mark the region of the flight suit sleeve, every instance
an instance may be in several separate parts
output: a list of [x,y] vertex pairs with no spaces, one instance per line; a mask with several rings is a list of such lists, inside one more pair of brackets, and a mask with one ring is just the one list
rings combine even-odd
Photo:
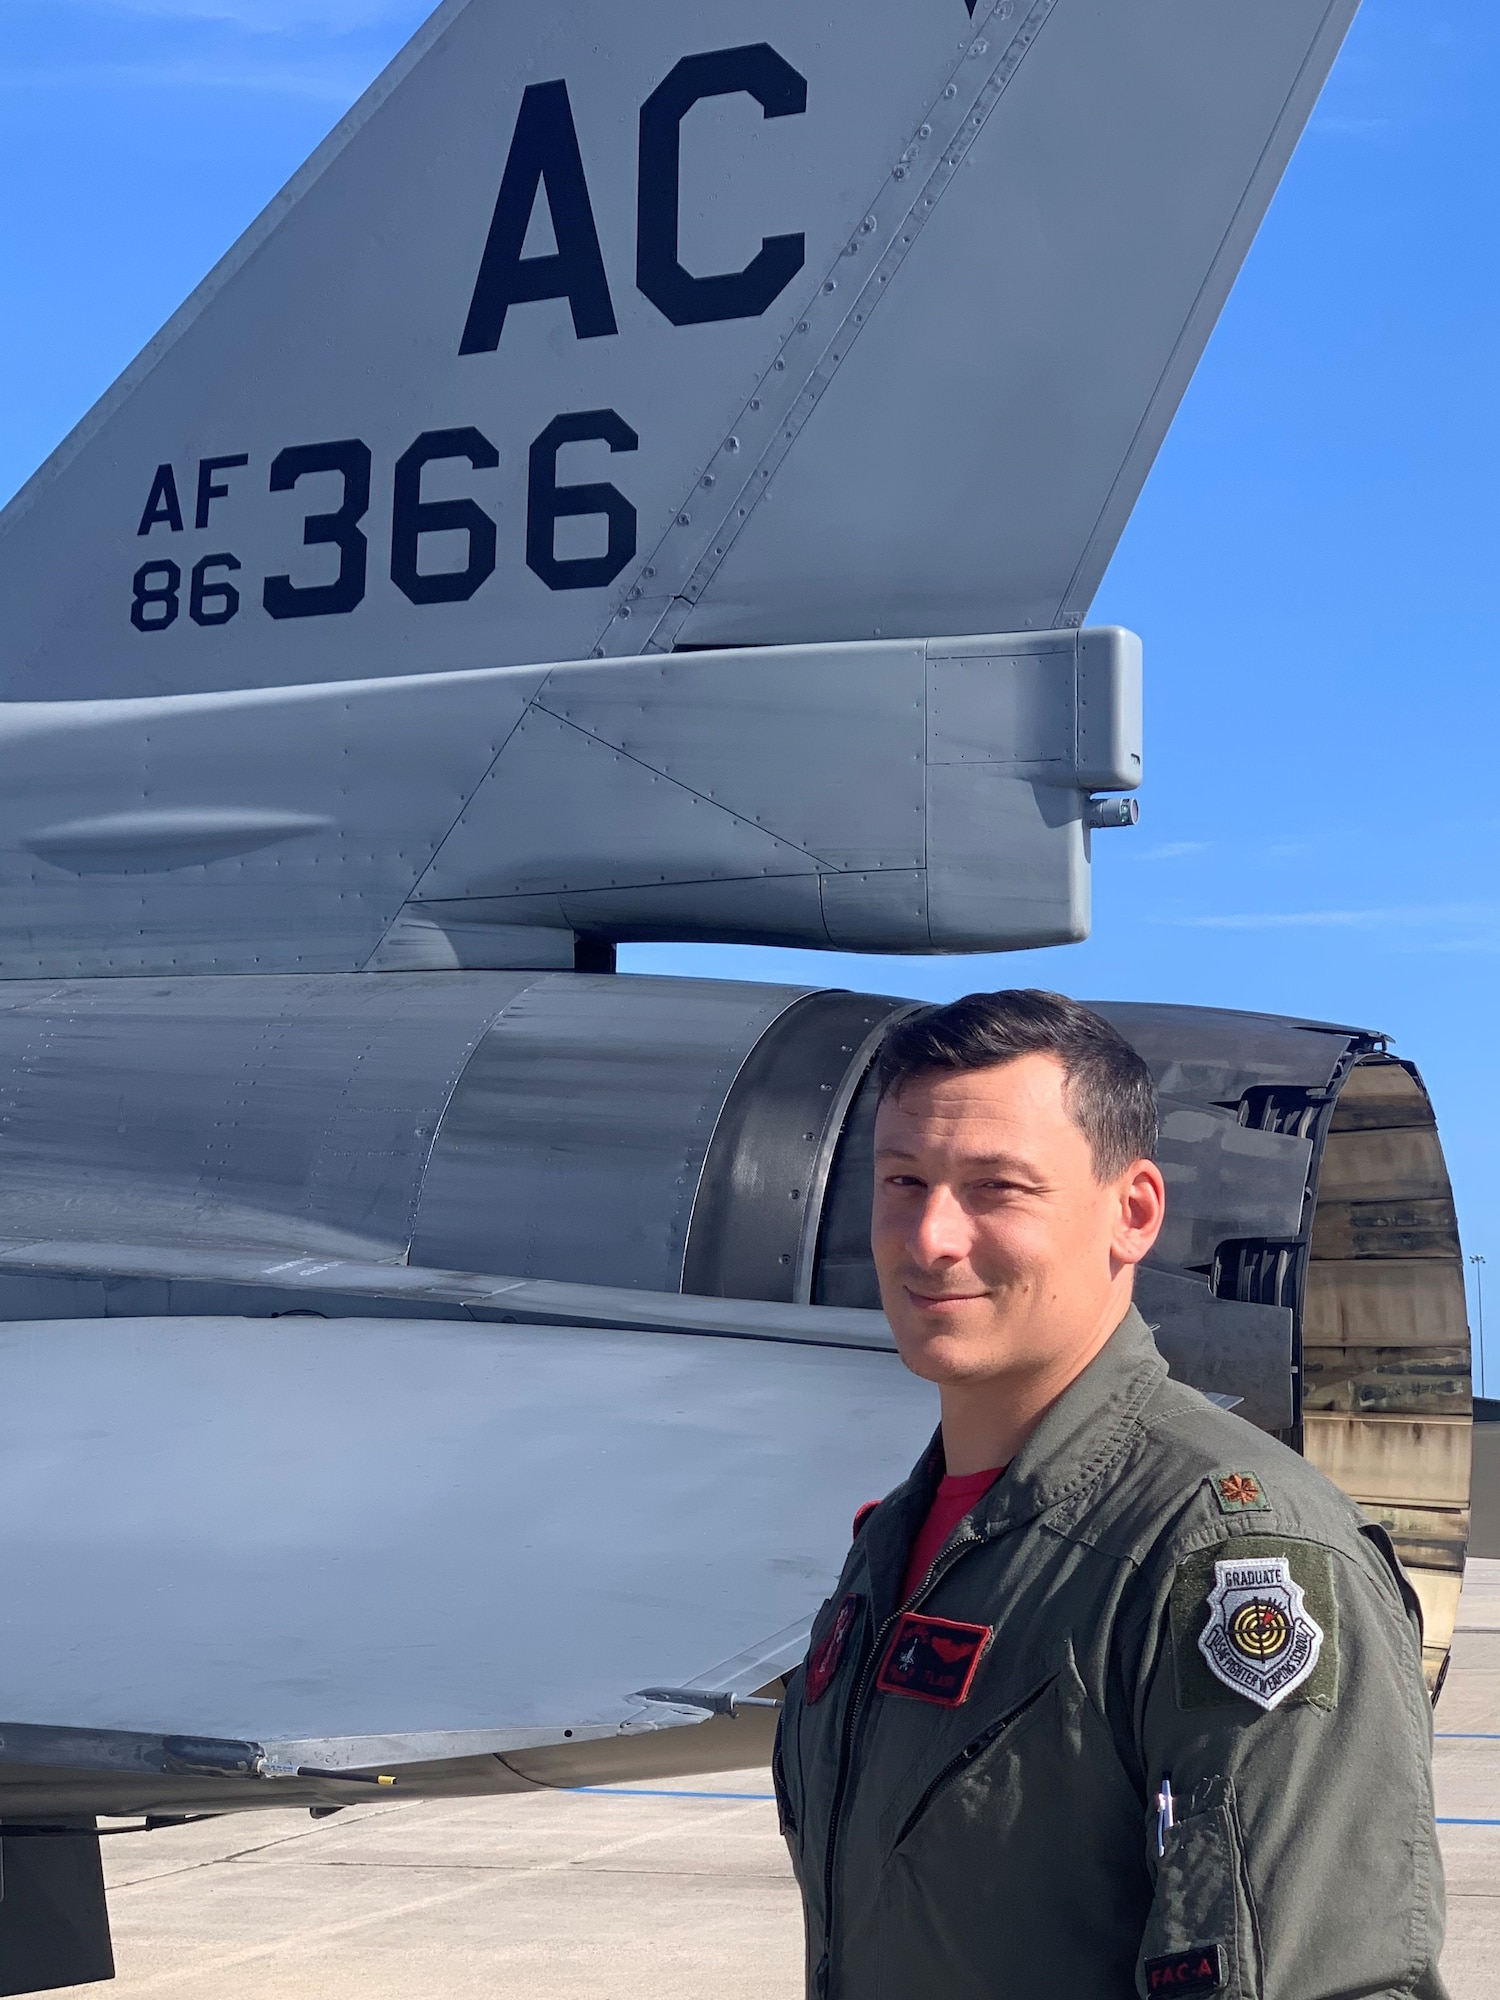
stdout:
[[[1420,1614],[1408,1587],[1376,1543],[1351,1532],[1345,1545],[1267,1533],[1222,1535],[1178,1555],[1155,1583],[1154,1619],[1138,1696],[1138,1750],[1147,1785],[1146,1847],[1154,1894],[1136,1968],[1139,1994],[1216,1994],[1234,2000],[1372,2000],[1375,1995],[1444,2000],[1437,1965],[1443,1930],[1443,1888],[1431,1792],[1431,1712],[1421,1674]],[[1172,1825],[1157,1801],[1170,1792]]]

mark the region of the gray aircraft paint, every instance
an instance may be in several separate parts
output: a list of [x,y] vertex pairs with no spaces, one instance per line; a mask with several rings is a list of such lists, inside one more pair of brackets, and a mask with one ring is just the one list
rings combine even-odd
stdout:
[[1135,787],[1142,773],[1140,646],[1113,628],[984,639],[768,649],[106,702],[0,704],[0,966],[9,977],[138,973],[572,966],[574,932],[916,951],[1048,944],[1088,932],[1088,795]]
[[[0,1366],[11,1385],[0,1421],[0,1490],[10,1527],[0,1545],[0,1587],[9,1608],[5,1714],[39,1727],[302,1741],[301,1761],[327,1761],[332,1737],[469,1732],[463,1751],[518,1748],[652,1721],[631,1693],[646,1686],[718,1686],[701,1675],[796,1624],[784,1660],[761,1661],[753,1687],[800,1658],[806,1619],[835,1580],[849,1525],[848,1493],[874,1472],[889,1486],[921,1448],[934,1420],[934,1395],[886,1353],[669,1333],[388,1321],[162,1320],[0,1326]],[[405,1762],[433,1751],[421,1742],[382,1746]],[[29,1581],[45,1550],[46,1589]]]
[[[1078,624],[1354,9],[1356,0],[980,0],[971,22],[962,0],[743,0],[730,21],[679,0],[547,10],[502,0],[449,0],[0,519],[0,685],[10,697],[43,700],[326,682],[645,651],[674,644],[758,644],[1049,628]],[[579,334],[562,298],[511,305],[494,351],[459,352],[524,91],[563,82],[617,332]],[[765,44],[805,85],[805,110],[771,108],[726,85],[683,118],[679,253],[686,276],[737,271],[777,239],[802,238],[802,262],[762,311],[678,326],[636,284],[641,110],[687,59]],[[636,514],[635,552],[608,584],[553,589],[526,564],[531,447],[560,416],[613,411],[615,443],[566,442],[556,457],[563,485],[611,483]],[[495,569],[466,602],[413,603],[391,580],[395,466],[421,436],[467,429],[485,448],[428,464],[413,498],[478,504],[495,525]],[[326,586],[340,564],[332,546],[302,547],[303,520],[338,508],[346,485],[330,470],[269,490],[278,454],[356,440],[370,456],[365,589],[349,612],[272,619],[261,605],[265,578]],[[132,576],[146,562],[177,565],[179,612],[167,630],[132,629]],[[436,522],[416,561],[424,574],[463,569],[475,544]],[[558,560],[599,553],[601,515],[541,534]],[[174,468],[175,500],[139,535],[159,466]],[[524,248],[528,261],[553,249],[548,203],[539,198]],[[665,224],[658,172],[640,196],[649,236]],[[166,618],[165,593],[140,616]]]

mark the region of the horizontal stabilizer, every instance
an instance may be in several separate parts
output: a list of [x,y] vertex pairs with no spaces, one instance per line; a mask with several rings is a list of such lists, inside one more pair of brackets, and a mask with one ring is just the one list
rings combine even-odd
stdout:
[[902,1477],[934,1421],[933,1395],[888,1353],[643,1332],[291,1317],[15,1323],[0,1328],[6,1396],[0,1415],[0,1596],[10,1609],[0,1684],[0,1814],[46,1810],[39,1788],[84,1810],[154,1810],[215,1780],[242,1804],[274,1803],[299,1770],[381,1770],[618,1739],[702,1720],[638,1698],[644,1688],[761,1687],[799,1658],[806,1626],[837,1576],[854,1507]]
[[1017,948],[1071,940],[1087,934],[1091,793],[1135,788],[1142,774],[1140,642],[1117,627],[948,639],[737,650],[112,701],[0,704],[0,976],[574,967],[574,938],[699,939],[905,952]]

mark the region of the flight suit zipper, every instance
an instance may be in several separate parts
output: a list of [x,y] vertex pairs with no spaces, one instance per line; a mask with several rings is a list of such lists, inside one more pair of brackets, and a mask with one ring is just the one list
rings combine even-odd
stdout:
[[845,1714],[830,1812],[823,1870],[824,1907],[823,1952],[815,1977],[817,2000],[829,2000],[834,1936],[834,1896],[837,1844],[848,1787],[854,1731],[887,1635],[907,1612],[914,1608],[942,1576],[946,1575],[971,1548],[980,1546],[989,1538],[970,1532],[938,1554],[914,1592],[879,1626]]
[[1058,1678],[1053,1674],[1015,1707],[989,1725],[949,1761],[925,1789],[902,1825],[893,1844],[893,1848],[900,1846],[921,1818],[938,1792],[971,1761],[989,1747],[1009,1728],[1039,1702]]

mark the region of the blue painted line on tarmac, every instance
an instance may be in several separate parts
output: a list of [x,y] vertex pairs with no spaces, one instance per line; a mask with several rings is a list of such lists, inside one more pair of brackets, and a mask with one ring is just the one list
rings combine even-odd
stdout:
[[606,1786],[585,1787],[565,1788],[581,1794],[630,1797],[678,1798],[708,1800],[729,1800],[774,1802],[775,1794],[752,1794],[710,1791],[694,1791]]
[[1484,1732],[1434,1731],[1435,1738],[1450,1740],[1500,1740],[1500,1732]]
[[[686,1791],[649,1788],[611,1787],[574,1787],[566,1789],[579,1794],[596,1796],[640,1797],[747,1802],[774,1802],[774,1794],[754,1794],[708,1791]],[[1500,1818],[1438,1817],[1435,1823],[1439,1826],[1471,1826],[1500,1827]]]

